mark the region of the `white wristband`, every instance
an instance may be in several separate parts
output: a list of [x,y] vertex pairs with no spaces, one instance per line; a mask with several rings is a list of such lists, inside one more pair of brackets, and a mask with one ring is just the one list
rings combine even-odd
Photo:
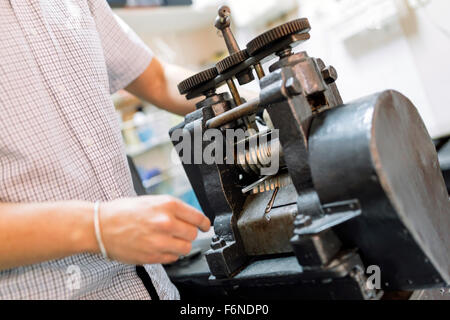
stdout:
[[103,258],[108,259],[108,256],[102,240],[100,227],[99,218],[99,209],[100,201],[96,201],[94,205],[94,223],[95,233],[98,245],[102,254]]

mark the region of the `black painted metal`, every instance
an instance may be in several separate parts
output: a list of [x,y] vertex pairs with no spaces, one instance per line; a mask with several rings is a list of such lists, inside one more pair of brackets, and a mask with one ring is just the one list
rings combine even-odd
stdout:
[[351,252],[346,253],[340,258],[340,262],[327,270],[305,272],[294,256],[280,255],[271,259],[250,261],[249,266],[242,272],[233,278],[217,279],[211,278],[209,268],[204,255],[209,246],[209,239],[204,239],[194,242],[194,247],[201,250],[202,254],[194,257],[188,261],[184,260],[166,267],[167,273],[180,292],[181,298],[188,301],[233,300],[239,299],[246,300],[259,299],[282,300],[296,300],[300,299],[311,300],[316,299],[339,300],[361,300],[378,297],[368,296],[363,285],[358,279],[356,272],[362,265],[358,256]]
[[[200,109],[188,116],[180,126],[192,134],[205,132],[207,123],[212,123],[233,106],[228,97],[212,93],[226,81],[275,54],[281,58],[269,68],[270,72],[260,80],[261,91],[255,113],[263,108],[267,110],[275,129],[279,130],[279,148],[284,167],[278,174],[288,172],[293,185],[292,192],[274,190],[273,195],[248,196],[241,189],[255,181],[254,175],[244,171],[237,164],[183,164],[204,212],[214,221],[215,236],[203,262],[185,272],[178,269],[172,274],[174,281],[189,293],[198,289],[222,297],[230,294],[272,297],[271,292],[297,292],[292,297],[314,297],[368,299],[379,297],[380,291],[365,288],[365,267],[375,265],[381,268],[381,284],[386,291],[431,288],[450,283],[450,210],[448,194],[438,163],[436,151],[417,111],[408,99],[395,91],[386,91],[344,105],[335,83],[338,75],[332,66],[327,67],[322,60],[310,57],[304,52],[293,54],[290,48],[310,37],[305,33],[274,39],[271,45],[216,77],[189,90],[187,99],[206,94],[207,98],[197,105]],[[225,124],[228,128],[245,127],[247,122],[239,120]],[[265,215],[267,207],[274,208],[272,225]],[[201,152],[211,142],[203,142],[199,150],[192,149],[192,160],[195,152]],[[283,197],[283,204],[277,207],[276,195]],[[279,236],[271,242],[268,236],[272,234]],[[258,251],[257,242],[265,244]],[[293,269],[292,261],[299,261]]]
[[[397,92],[386,91],[322,113],[314,119],[311,129],[309,153],[312,167],[314,185],[322,202],[332,202],[347,197],[359,199],[362,210],[361,216],[335,228],[343,243],[350,247],[358,247],[365,265],[378,265],[381,269],[384,288],[406,289],[439,286],[450,280],[450,241],[448,231],[450,226],[448,198],[438,167],[433,165],[437,159],[432,142],[425,130],[416,110],[409,101]],[[410,194],[404,194],[408,188],[412,190]],[[393,121],[386,121],[386,117],[391,117]],[[376,157],[383,157],[384,161],[379,161]],[[403,157],[397,156],[400,151]]]

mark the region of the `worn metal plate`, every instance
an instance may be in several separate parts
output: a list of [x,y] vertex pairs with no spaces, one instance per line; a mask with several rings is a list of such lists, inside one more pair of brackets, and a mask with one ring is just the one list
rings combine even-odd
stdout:
[[290,244],[290,239],[293,235],[293,224],[297,211],[297,207],[296,203],[297,195],[294,185],[289,185],[280,189],[277,194],[271,211],[267,214],[265,212],[267,206],[272,196],[273,192],[267,192],[248,196],[241,214],[237,222],[238,228],[245,250],[248,255],[261,255],[292,252],[292,248]]
[[404,290],[437,286],[450,281],[450,207],[446,188],[440,171],[434,146],[417,111],[410,101],[396,91],[386,91],[325,112],[317,117],[313,122],[310,138],[310,157],[312,168],[314,185],[323,203],[337,201],[350,197],[360,199],[362,215],[340,226],[335,229],[345,245],[359,247],[364,265],[378,265],[381,269],[383,286],[388,289],[396,288]]
[[441,173],[435,148],[419,114],[408,99],[401,95],[390,92],[381,96],[374,114],[370,148],[373,162],[382,186],[401,219],[412,235],[447,282],[450,283],[450,204],[444,180]]

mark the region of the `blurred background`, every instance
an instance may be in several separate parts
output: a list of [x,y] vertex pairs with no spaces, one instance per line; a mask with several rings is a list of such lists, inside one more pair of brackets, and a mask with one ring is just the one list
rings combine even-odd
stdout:
[[[432,137],[437,138],[450,135],[450,108],[447,95],[450,89],[450,1],[446,0],[250,0],[217,1],[213,0],[116,0],[109,2],[119,16],[135,30],[161,60],[181,65],[196,71],[212,66],[227,54],[225,44],[213,26],[219,5],[228,4],[232,12],[232,27],[242,48],[255,36],[271,27],[298,17],[308,17],[312,26],[311,39],[295,51],[307,50],[310,56],[319,57],[337,69],[339,76],[337,85],[345,102],[386,89],[395,89],[409,97],[419,110]],[[168,132],[171,127],[181,122],[183,118],[168,114],[121,91],[113,95],[117,111],[122,119],[122,131],[128,154],[134,160],[147,192],[152,194],[169,193],[198,208],[198,203],[170,142]],[[257,81],[245,86],[258,92]]]

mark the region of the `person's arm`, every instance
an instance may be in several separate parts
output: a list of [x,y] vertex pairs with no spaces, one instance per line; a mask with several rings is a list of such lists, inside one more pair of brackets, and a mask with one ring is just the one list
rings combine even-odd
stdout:
[[74,201],[72,202],[59,203],[23,204],[0,203],[0,270],[33,263],[67,256],[85,251],[93,252],[97,250],[95,246],[95,238],[93,220],[93,204]]
[[[96,23],[96,28],[100,38],[105,58],[111,94],[123,88],[142,99],[146,100],[167,111],[181,115],[185,115],[195,110],[195,104],[203,98],[188,100],[178,92],[177,84],[195,73],[184,68],[160,61],[136,33],[118,17],[114,14],[105,0],[90,0],[88,2],[91,13]],[[243,97],[248,99],[256,95],[252,93],[248,94],[242,91]]]
[[[167,196],[146,196],[137,198],[122,199],[100,204],[100,225],[102,238],[109,258],[126,263],[137,264],[167,263],[174,261],[181,255],[187,254],[191,249],[191,242],[197,237],[197,227],[206,232],[210,227],[210,222],[202,213],[174,198]],[[18,204],[8,203],[0,203],[0,270],[51,260],[85,252],[98,253],[99,251],[94,229],[94,203],[80,201],[68,201],[64,202]]]
[[[185,115],[195,110],[195,104],[203,98],[199,98],[187,100],[185,96],[180,95],[177,86],[180,82],[194,74],[193,72],[178,66],[162,62],[155,57],[153,57],[151,62],[142,74],[130,84],[125,89],[132,94],[157,106],[158,107],[179,115]],[[240,88],[240,92],[243,97],[249,99],[257,96],[257,93]],[[218,91],[219,93],[225,89],[221,88]]]
[[130,93],[157,106],[158,107],[179,115],[185,115],[195,110],[195,104],[200,99],[187,100],[184,96],[180,95],[177,88],[177,84],[195,73],[178,66],[162,62],[155,57],[153,57],[149,65],[141,75],[125,88]]

